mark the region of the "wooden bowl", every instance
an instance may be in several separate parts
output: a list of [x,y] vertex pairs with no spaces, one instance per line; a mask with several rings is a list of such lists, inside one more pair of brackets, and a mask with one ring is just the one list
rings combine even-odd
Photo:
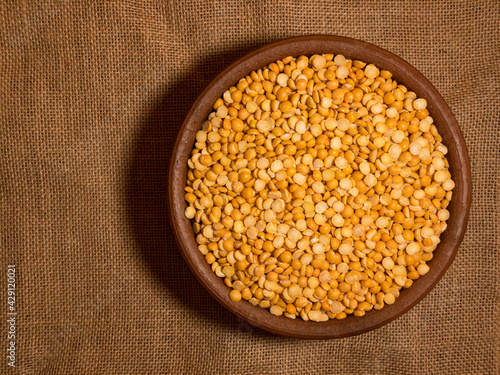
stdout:
[[[179,132],[171,160],[169,176],[169,197],[171,224],[183,256],[197,279],[216,300],[233,313],[255,326],[277,334],[308,339],[322,339],[339,338],[359,334],[382,326],[402,315],[423,299],[438,282],[452,262],[465,233],[471,200],[471,177],[469,161],[465,143],[459,127],[450,109],[438,92],[424,76],[404,60],[381,48],[365,42],[343,37],[321,35],[299,37],[280,41],[261,47],[235,62],[216,77],[201,94],[191,108]],[[342,54],[348,58],[375,64],[379,68],[392,72],[394,79],[427,100],[429,111],[449,151],[448,156],[452,177],[456,184],[449,207],[450,215],[447,229],[441,236],[441,241],[434,253],[434,258],[428,263],[430,267],[429,273],[415,281],[409,289],[403,290],[393,305],[387,305],[381,310],[372,310],[362,317],[349,316],[343,320],[331,320],[320,323],[274,316],[269,311],[253,305],[246,301],[233,302],[229,298],[229,288],[214,273],[198,249],[190,222],[184,215],[186,204],[184,197],[184,188],[186,184],[187,161],[194,144],[195,135],[211,111],[214,103],[226,90],[252,71],[261,68],[270,63],[288,56],[310,55],[324,53]]]

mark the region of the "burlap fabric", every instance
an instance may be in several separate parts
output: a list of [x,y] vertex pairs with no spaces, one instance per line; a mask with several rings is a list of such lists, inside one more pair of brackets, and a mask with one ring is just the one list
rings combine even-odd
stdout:
[[[0,324],[0,373],[51,374],[497,374],[500,370],[499,319],[499,156],[500,127],[499,4],[498,0],[456,1],[209,1],[18,1],[0,2],[0,193],[1,201]],[[353,37],[379,45],[409,61],[437,87],[453,111],[465,137],[472,163],[473,201],[468,232],[451,268],[433,291],[406,315],[379,329],[356,337],[326,341],[307,341],[274,336],[246,324],[222,308],[198,284],[181,257],[169,227],[167,209],[167,163],[181,120],[197,95],[222,68],[251,49],[282,38],[313,33],[326,33]],[[17,265],[16,369],[7,368],[7,264]]]

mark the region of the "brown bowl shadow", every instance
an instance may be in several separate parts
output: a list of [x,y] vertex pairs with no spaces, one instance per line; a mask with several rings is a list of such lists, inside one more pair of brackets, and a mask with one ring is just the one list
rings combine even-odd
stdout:
[[126,186],[126,204],[128,220],[133,232],[135,240],[140,250],[138,256],[140,261],[144,262],[150,272],[150,277],[154,279],[176,298],[178,304],[200,315],[200,319],[211,321],[218,324],[222,322],[242,331],[252,331],[257,330],[265,334],[269,334],[254,327],[231,313],[213,300],[197,281],[183,259],[174,238],[169,216],[168,189],[168,175],[169,165],[177,134],[187,113],[197,97],[206,85],[227,65],[247,52],[241,48],[210,56],[201,62],[190,72],[173,82],[156,105],[151,108],[141,121],[139,134],[135,142],[128,168]]

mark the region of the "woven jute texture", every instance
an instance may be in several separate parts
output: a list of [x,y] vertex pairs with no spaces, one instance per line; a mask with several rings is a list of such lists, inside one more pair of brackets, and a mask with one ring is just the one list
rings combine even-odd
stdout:
[[[207,0],[203,1],[114,1],[18,0],[0,2],[0,221],[1,225],[0,290],[0,373],[39,374],[496,374],[500,372],[499,330],[500,276],[499,254],[500,88],[500,6],[497,0],[457,1],[295,1],[289,0],[267,1]],[[348,36],[376,44],[404,58],[422,72],[442,94],[456,116],[468,146],[472,166],[473,200],[467,234],[451,267],[433,291],[411,311],[386,326],[366,334],[339,340],[311,341],[278,337],[252,327],[222,308],[199,285],[181,257],[167,220],[167,162],[184,115],[198,94],[225,66],[254,48],[287,37],[318,33]],[[7,267],[16,265],[16,369],[7,366]]]

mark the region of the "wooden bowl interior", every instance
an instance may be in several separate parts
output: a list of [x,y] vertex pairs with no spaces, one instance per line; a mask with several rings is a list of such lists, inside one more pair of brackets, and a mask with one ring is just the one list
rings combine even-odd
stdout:
[[[171,223],[183,256],[198,280],[217,301],[235,314],[253,325],[274,333],[288,336],[312,339],[340,338],[365,332],[381,326],[402,315],[422,299],[437,283],[451,263],[462,240],[465,232],[471,200],[471,182],[469,161],[465,144],[459,127],[451,111],[437,91],[420,73],[405,61],[389,52],[373,45],[353,39],[331,36],[308,36],[285,40],[262,47],[229,66],[205,89],[194,104],[179,132],[170,167],[169,195]],[[362,317],[349,316],[341,321],[335,320],[319,323],[274,316],[267,310],[254,306],[245,301],[233,302],[228,298],[229,288],[212,271],[197,247],[190,222],[184,215],[186,204],[184,197],[187,169],[187,161],[193,146],[196,134],[212,109],[213,104],[226,90],[252,71],[287,56],[312,55],[321,53],[342,54],[348,58],[375,64],[379,68],[392,72],[394,79],[427,100],[429,111],[449,151],[448,157],[451,173],[456,185],[449,208],[450,216],[447,229],[441,236],[441,241],[434,253],[434,259],[429,262],[430,270],[428,274],[415,281],[409,289],[403,291],[394,305],[387,305],[381,310],[372,310]]]

